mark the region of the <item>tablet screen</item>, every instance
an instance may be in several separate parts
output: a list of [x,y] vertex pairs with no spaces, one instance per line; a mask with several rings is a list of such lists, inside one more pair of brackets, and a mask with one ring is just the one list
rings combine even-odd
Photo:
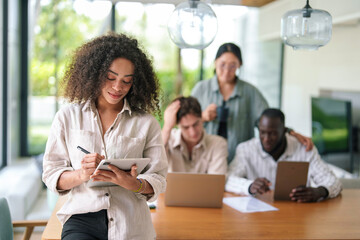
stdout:
[[[135,164],[137,165],[137,173],[140,174],[143,169],[147,166],[150,161],[150,158],[130,158],[126,159],[105,159],[101,161],[95,171],[99,169],[103,170],[107,170],[111,171],[108,167],[109,163],[115,166],[124,171],[130,171],[131,167]],[[90,187],[105,186],[112,186],[116,184],[114,184],[110,182],[94,182],[91,178],[86,185]]]

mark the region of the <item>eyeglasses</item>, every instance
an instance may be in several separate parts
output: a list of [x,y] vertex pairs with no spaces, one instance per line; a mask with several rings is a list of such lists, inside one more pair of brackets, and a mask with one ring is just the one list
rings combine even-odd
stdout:
[[218,66],[221,70],[225,70],[226,69],[232,71],[236,70],[238,68],[236,64],[230,64],[222,63]]

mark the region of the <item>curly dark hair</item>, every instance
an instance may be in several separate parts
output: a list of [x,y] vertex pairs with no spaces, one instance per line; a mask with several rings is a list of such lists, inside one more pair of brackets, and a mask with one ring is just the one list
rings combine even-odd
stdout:
[[106,74],[112,62],[118,58],[124,58],[130,61],[134,64],[134,74],[132,86],[126,97],[130,105],[133,110],[142,110],[149,113],[154,113],[160,115],[159,100],[159,82],[152,66],[152,61],[140,47],[137,40],[124,34],[118,34],[112,32],[95,38],[76,49],[65,73],[62,84],[63,84],[64,96],[71,102],[80,103],[89,100],[96,100],[101,93],[101,90],[106,81]]

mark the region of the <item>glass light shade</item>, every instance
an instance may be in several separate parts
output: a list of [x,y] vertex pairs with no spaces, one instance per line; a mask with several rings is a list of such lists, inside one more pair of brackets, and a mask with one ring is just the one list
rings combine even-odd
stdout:
[[330,41],[332,33],[332,17],[328,12],[323,10],[313,9],[311,7],[297,10],[293,10],[288,12],[284,14],[281,20],[281,36],[285,44],[292,46],[296,50],[301,49],[312,50],[316,50],[320,47],[326,45]]
[[211,44],[215,37],[217,32],[217,20],[216,16],[214,12],[209,5],[203,3],[198,0],[190,0],[190,1],[179,4],[175,9],[169,19],[168,24],[168,31],[171,39],[178,47],[183,48],[188,48],[203,49]]

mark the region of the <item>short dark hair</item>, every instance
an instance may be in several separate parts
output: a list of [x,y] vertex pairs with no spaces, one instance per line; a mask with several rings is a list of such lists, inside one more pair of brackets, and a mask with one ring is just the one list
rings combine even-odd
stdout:
[[108,34],[97,37],[80,46],[74,53],[66,71],[62,82],[64,89],[64,97],[71,102],[84,102],[88,100],[94,100],[101,95],[101,89],[106,81],[106,75],[109,67],[114,60],[118,58],[124,58],[132,62],[134,66],[134,71],[133,84],[126,96],[132,110],[141,110],[150,113],[155,113],[160,115],[159,100],[159,82],[152,65],[152,60],[142,48],[136,39],[126,35],[109,32]]
[[285,116],[283,112],[279,109],[275,108],[268,108],[264,110],[261,115],[259,119],[259,120],[264,116],[271,118],[276,118],[280,119],[280,120],[285,126]]
[[181,118],[188,114],[191,114],[197,117],[201,118],[202,114],[202,112],[200,104],[196,98],[189,96],[190,97],[185,97],[181,96],[173,100],[173,102],[179,100],[180,102],[180,108],[177,113],[177,124],[181,119]]
[[224,44],[220,46],[218,50],[216,55],[215,60],[217,59],[223,54],[227,52],[231,52],[232,53],[237,57],[240,62],[241,65],[242,63],[242,56],[241,52],[240,47],[239,47],[233,43],[224,43]]

